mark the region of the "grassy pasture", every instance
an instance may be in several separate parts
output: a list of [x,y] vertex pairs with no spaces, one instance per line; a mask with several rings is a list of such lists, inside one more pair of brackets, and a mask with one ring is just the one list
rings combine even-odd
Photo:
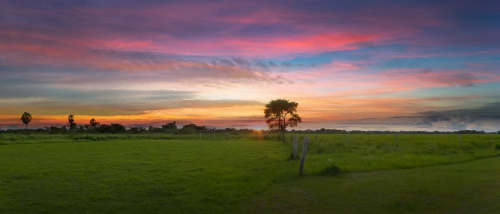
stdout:
[[[344,171],[353,172],[394,169],[403,169],[416,167],[437,165],[467,161],[499,155],[500,145],[500,135],[495,134],[483,135],[461,135],[462,145],[461,147],[458,134],[420,135],[398,135],[398,145],[396,145],[395,135],[367,135],[363,134],[345,135],[340,134],[338,135],[326,134],[322,135],[304,134],[306,135],[298,135],[299,139],[299,155],[303,145],[303,137],[309,137],[311,142],[309,143],[307,160],[309,172],[313,173],[320,172],[324,169],[325,164],[334,164]],[[292,147],[291,139],[287,139],[287,143],[290,148]]]
[[[50,143],[62,143],[86,141],[99,141],[122,140],[214,140],[213,132],[202,132],[201,139],[199,133],[191,134],[178,134],[178,135],[167,133],[141,134],[95,134],[81,133],[59,134],[33,133],[25,134],[21,133],[17,134],[8,133],[0,134],[0,145],[17,144],[27,144]],[[243,134],[239,135],[226,132],[216,132],[216,140],[221,140],[252,139],[256,140],[277,139],[277,134]]]
[[[0,213],[495,213],[499,213],[500,187],[500,135],[462,135],[462,146],[461,150],[457,135],[398,135],[398,147],[394,147],[394,135],[350,135],[347,142],[347,135],[318,135],[318,140],[314,142],[314,134],[308,152],[305,170],[306,176],[297,176],[299,161],[288,160],[291,150],[290,140],[285,144],[275,140],[265,140],[271,136],[228,136],[219,140],[197,139],[198,135],[175,136],[165,135],[96,135],[92,138],[76,134],[71,136],[57,135],[0,136]],[[330,164],[335,164],[344,172],[337,176],[320,176]]]

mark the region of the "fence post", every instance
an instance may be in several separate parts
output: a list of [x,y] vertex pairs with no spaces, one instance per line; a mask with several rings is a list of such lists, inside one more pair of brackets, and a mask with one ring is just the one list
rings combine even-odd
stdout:
[[292,159],[295,160],[297,159],[297,136],[294,136],[292,137],[293,141],[293,148]]
[[304,137],[304,143],[302,153],[301,161],[299,171],[299,175],[302,175],[303,173],[304,164],[306,156],[308,144],[309,142],[309,137]]
[[199,134],[201,140],[201,131],[199,131]]
[[398,146],[398,141],[397,134],[395,134],[395,144],[397,148]]
[[216,140],[216,134],[214,130],[214,140]]

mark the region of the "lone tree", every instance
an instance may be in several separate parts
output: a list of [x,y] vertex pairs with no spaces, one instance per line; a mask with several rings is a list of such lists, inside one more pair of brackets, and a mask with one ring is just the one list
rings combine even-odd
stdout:
[[283,99],[279,99],[277,100],[273,100],[266,104],[264,112],[267,124],[270,129],[277,129],[281,131],[283,139],[283,143],[285,143],[285,132],[287,127],[296,127],[299,122],[302,122],[300,116],[296,113],[297,111],[298,103]]
[[26,130],[27,132],[27,128],[28,124],[28,122],[29,124],[32,119],[32,117],[30,113],[26,112],[24,112],[24,113],[21,117],[22,122],[26,125]]
[[70,129],[71,130],[77,129],[76,128],[77,124],[75,123],[74,122],[74,117],[73,115],[69,115],[68,118],[68,122]]

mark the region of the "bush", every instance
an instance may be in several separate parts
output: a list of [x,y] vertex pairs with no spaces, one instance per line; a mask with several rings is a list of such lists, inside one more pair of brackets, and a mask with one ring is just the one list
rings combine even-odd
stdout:
[[496,147],[494,147],[498,150],[500,150],[500,144],[496,144]]
[[333,161],[329,159],[329,161],[328,159],[329,164],[322,173],[322,175],[327,176],[335,176],[340,174],[341,172],[340,168],[333,163]]

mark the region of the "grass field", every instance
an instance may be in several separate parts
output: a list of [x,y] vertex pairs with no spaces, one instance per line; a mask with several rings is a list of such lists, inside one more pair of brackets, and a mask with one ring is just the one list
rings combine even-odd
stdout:
[[[399,135],[396,148],[394,135],[350,135],[347,141],[347,135],[317,135],[318,140],[311,142],[306,159],[305,176],[298,176],[299,161],[290,161],[291,145],[289,141],[285,144],[275,140],[259,140],[267,137],[251,136],[224,137],[219,140],[198,139],[194,136],[184,136],[169,138],[165,135],[97,135],[90,139],[87,135],[59,136],[44,135],[20,136],[2,135],[0,141],[0,213],[500,213],[500,135],[462,135],[462,149],[458,140],[458,135]],[[342,170],[337,176],[321,176],[333,164]]]

